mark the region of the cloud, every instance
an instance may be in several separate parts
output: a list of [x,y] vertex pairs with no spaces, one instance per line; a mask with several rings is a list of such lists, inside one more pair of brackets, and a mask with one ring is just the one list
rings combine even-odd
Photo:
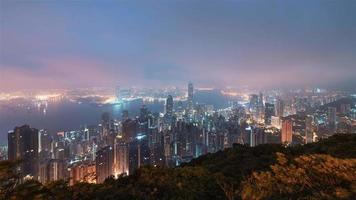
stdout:
[[110,64],[104,62],[100,62],[87,58],[72,58],[63,57],[59,58],[51,58],[36,60],[40,67],[33,69],[25,69],[12,66],[0,66],[1,72],[0,89],[4,90],[13,89],[35,89],[58,88],[82,87],[95,86],[109,86],[115,84],[115,82],[126,82],[131,75],[123,71],[123,73],[119,73],[110,71]]
[[270,87],[316,85],[328,86],[332,83],[343,85],[349,80],[356,79],[356,24],[356,1],[274,1],[270,2],[258,1],[219,1],[188,1],[147,3],[132,1],[128,2],[106,1],[24,2],[3,1],[0,9],[0,38],[0,89],[100,86],[130,85],[143,86],[184,85],[191,80],[197,85],[222,87],[226,85],[234,86],[247,85],[254,87]]

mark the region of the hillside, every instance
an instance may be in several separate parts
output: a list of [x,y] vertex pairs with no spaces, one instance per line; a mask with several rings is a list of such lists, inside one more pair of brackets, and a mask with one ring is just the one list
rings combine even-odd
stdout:
[[233,148],[212,154],[208,154],[176,168],[161,168],[145,167],[138,170],[135,174],[117,179],[108,179],[102,184],[92,184],[82,183],[69,187],[65,181],[60,181],[44,186],[35,181],[29,181],[23,184],[16,184],[16,175],[10,170],[14,165],[6,161],[1,163],[0,171],[1,197],[5,199],[130,199],[311,199],[352,199],[356,194],[356,135],[336,135],[327,139],[311,144],[286,148],[280,145],[272,144],[261,145],[253,148],[236,144]]

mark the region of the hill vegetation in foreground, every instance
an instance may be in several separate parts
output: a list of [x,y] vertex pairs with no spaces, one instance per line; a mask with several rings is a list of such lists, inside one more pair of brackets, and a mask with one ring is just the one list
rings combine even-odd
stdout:
[[275,144],[268,144],[251,147],[240,145],[236,145],[232,148],[212,154],[208,154],[176,168],[144,167],[139,169],[132,175],[115,179],[111,177],[101,184],[78,183],[70,187],[64,180],[45,185],[33,180],[18,185],[18,175],[14,173],[15,163],[3,160],[0,164],[0,199],[74,199],[162,199],[353,199],[356,195],[356,135],[350,134],[338,134],[315,143],[301,146],[287,147]]

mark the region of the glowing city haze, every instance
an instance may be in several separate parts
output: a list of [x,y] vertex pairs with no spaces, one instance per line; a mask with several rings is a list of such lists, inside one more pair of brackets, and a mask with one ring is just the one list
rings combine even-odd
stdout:
[[333,1],[326,0],[274,1],[249,1],[245,0],[227,1],[51,1],[17,1],[1,0],[0,5],[0,90],[64,88],[95,86],[112,86],[118,84],[126,86],[140,86],[185,85],[189,80],[202,87],[239,86],[245,85],[256,87],[330,86],[344,88],[352,88],[356,83],[356,1],[351,0]]

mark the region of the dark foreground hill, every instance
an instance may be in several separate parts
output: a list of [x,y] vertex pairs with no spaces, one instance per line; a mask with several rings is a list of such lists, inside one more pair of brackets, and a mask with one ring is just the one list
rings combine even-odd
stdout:
[[289,147],[273,144],[260,145],[253,148],[236,144],[233,148],[212,154],[208,154],[176,168],[161,168],[145,167],[138,170],[132,175],[117,179],[109,178],[102,184],[79,183],[70,188],[65,181],[60,181],[44,186],[36,181],[28,181],[22,184],[16,184],[16,176],[11,169],[17,164],[5,161],[0,163],[0,198],[5,199],[353,199],[356,195],[356,135],[337,135],[315,143],[302,146]]

